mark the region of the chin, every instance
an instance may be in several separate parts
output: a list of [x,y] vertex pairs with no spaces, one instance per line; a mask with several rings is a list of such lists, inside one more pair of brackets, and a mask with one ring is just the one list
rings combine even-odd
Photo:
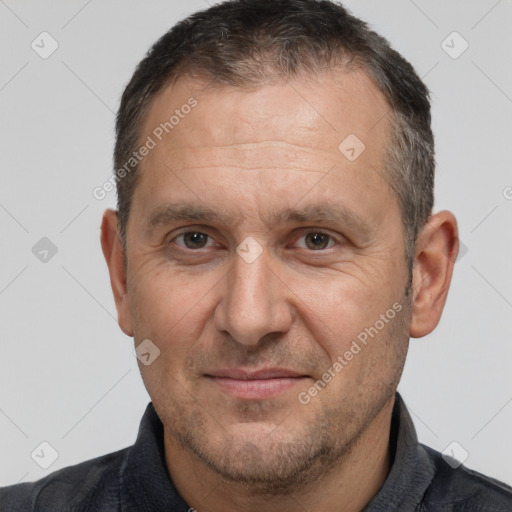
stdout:
[[284,418],[280,418],[280,423],[268,421],[236,422],[221,426],[211,418],[203,417],[202,429],[179,429],[171,433],[181,445],[195,454],[208,468],[227,482],[249,488],[257,494],[282,494],[297,488],[297,484],[308,485],[337,464],[339,460],[347,451],[346,447],[330,437],[318,424],[307,427],[303,425],[294,426]]

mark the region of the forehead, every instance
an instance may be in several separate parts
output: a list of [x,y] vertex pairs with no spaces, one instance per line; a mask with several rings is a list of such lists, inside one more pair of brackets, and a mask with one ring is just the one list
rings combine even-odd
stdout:
[[[155,145],[140,165],[141,177],[133,201],[144,205],[142,215],[148,217],[167,202],[198,200],[204,207],[228,209],[229,204],[219,204],[219,197],[247,200],[245,212],[250,212],[251,200],[258,217],[265,218],[265,205],[275,213],[276,204],[288,200],[290,206],[307,192],[309,198],[320,202],[329,200],[330,196],[345,197],[347,205],[354,211],[364,209],[358,202],[363,197],[383,197],[389,201],[389,190],[383,186],[384,158],[388,137],[390,108],[383,95],[364,72],[352,71],[272,83],[250,89],[230,86],[209,86],[186,77],[163,89],[154,99],[141,131],[141,140],[152,139]],[[366,207],[370,216],[377,217],[381,214],[375,205]]]
[[[154,132],[170,121],[172,126],[163,127],[162,137],[166,149],[180,150],[190,147],[213,146],[229,146],[245,143],[283,141],[295,146],[293,150],[304,149],[326,150],[331,153],[349,134],[356,134],[371,150],[383,142],[388,129],[387,116],[391,109],[385,98],[371,79],[361,70],[344,71],[340,70],[315,77],[309,76],[287,80],[282,79],[256,87],[233,87],[212,82],[194,80],[186,76],[160,91],[153,100],[141,130],[143,136]],[[191,102],[197,102],[197,107],[187,108]]]

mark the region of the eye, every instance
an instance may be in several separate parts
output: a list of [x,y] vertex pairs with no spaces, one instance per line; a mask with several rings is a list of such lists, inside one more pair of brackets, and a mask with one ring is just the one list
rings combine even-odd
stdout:
[[321,250],[332,247],[335,243],[334,239],[329,235],[325,233],[317,231],[319,232],[310,232],[300,238],[299,241],[305,240],[303,243],[298,243],[300,248],[304,248],[309,249],[314,251]]
[[[184,247],[188,249],[200,249],[208,246],[208,242],[210,242],[210,246],[214,244],[214,240],[210,236],[206,234],[201,232],[192,231],[190,232],[186,232],[179,235],[173,239],[180,247]],[[183,243],[179,243],[180,239]]]

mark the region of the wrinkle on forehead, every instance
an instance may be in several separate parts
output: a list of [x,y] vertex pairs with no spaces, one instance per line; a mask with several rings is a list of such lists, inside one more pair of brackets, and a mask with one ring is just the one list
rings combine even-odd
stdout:
[[[265,86],[249,92],[230,87],[204,92],[185,80],[179,81],[161,93],[152,106],[145,124],[145,136],[170,113],[193,96],[198,104],[168,135],[164,137],[140,164],[146,178],[139,183],[148,204],[159,198],[175,196],[179,193],[186,196],[203,194],[223,198],[244,198],[241,203],[252,197],[265,202],[280,201],[289,196],[296,199],[314,193],[323,200],[342,195],[352,204],[358,196],[374,207],[379,195],[388,193],[382,186],[382,173],[388,132],[387,101],[368,77],[358,73],[342,74],[336,84],[332,80],[302,81]],[[354,161],[349,161],[338,147],[352,133],[365,143],[365,151]],[[324,189],[320,195],[320,184]]]
[[341,72],[336,74],[336,80],[328,76],[320,76],[310,80],[300,79],[262,86],[250,91],[228,86],[224,86],[208,91],[202,91],[198,84],[183,77],[174,84],[160,92],[154,99],[143,126],[142,135],[147,135],[177,109],[193,96],[198,104],[172,131],[163,137],[173,147],[187,147],[219,144],[224,146],[240,143],[249,143],[266,140],[279,141],[286,140],[303,148],[323,148],[335,141],[339,142],[350,133],[365,137],[372,131],[372,137],[376,137],[386,123],[380,122],[389,110],[389,104],[372,80],[365,73]]
[[[335,149],[331,151],[301,146],[284,141],[272,140],[259,141],[261,142],[243,143],[234,143],[225,145],[205,146],[189,146],[163,149],[159,158],[169,170],[176,171],[187,169],[211,169],[220,167],[226,169],[233,168],[241,170],[267,170],[292,169],[298,171],[321,173],[326,173],[335,166],[343,162],[341,154]],[[146,167],[151,168],[151,159],[148,160]]]

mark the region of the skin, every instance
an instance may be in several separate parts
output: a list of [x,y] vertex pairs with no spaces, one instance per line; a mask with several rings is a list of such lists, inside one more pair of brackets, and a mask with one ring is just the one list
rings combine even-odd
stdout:
[[[176,488],[193,509],[213,511],[356,511],[361,510],[380,489],[389,471],[390,419],[410,337],[421,337],[435,329],[443,309],[458,248],[456,219],[446,210],[433,215],[418,236],[411,290],[405,257],[404,232],[398,203],[384,176],[384,154],[389,132],[388,103],[365,73],[340,71],[329,75],[277,82],[256,88],[206,87],[204,83],[184,77],[157,94],[141,130],[141,141],[193,96],[199,104],[144,159],[127,226],[126,260],[117,231],[117,213],[108,209],[103,217],[101,241],[109,271],[121,329],[138,344],[148,338],[160,349],[160,356],[148,367],[138,362],[146,388],[163,423],[167,467]],[[257,379],[256,396],[243,395],[243,382],[233,379],[238,395],[223,380],[210,376],[219,370],[236,368],[251,371],[269,367],[293,370],[301,377],[276,381],[286,384],[281,392],[263,396]],[[300,393],[308,391],[348,349],[364,329],[374,325],[395,303],[402,308],[306,405],[297,400]],[[149,219],[170,203],[194,205],[222,215],[218,219],[173,219],[163,216],[149,228]],[[288,208],[323,207],[332,203],[352,213],[331,219],[307,217],[277,220],[274,214]],[[349,161],[337,148],[349,134],[355,134],[367,147],[355,161]],[[263,252],[250,264],[235,250],[248,237],[255,239]]]

